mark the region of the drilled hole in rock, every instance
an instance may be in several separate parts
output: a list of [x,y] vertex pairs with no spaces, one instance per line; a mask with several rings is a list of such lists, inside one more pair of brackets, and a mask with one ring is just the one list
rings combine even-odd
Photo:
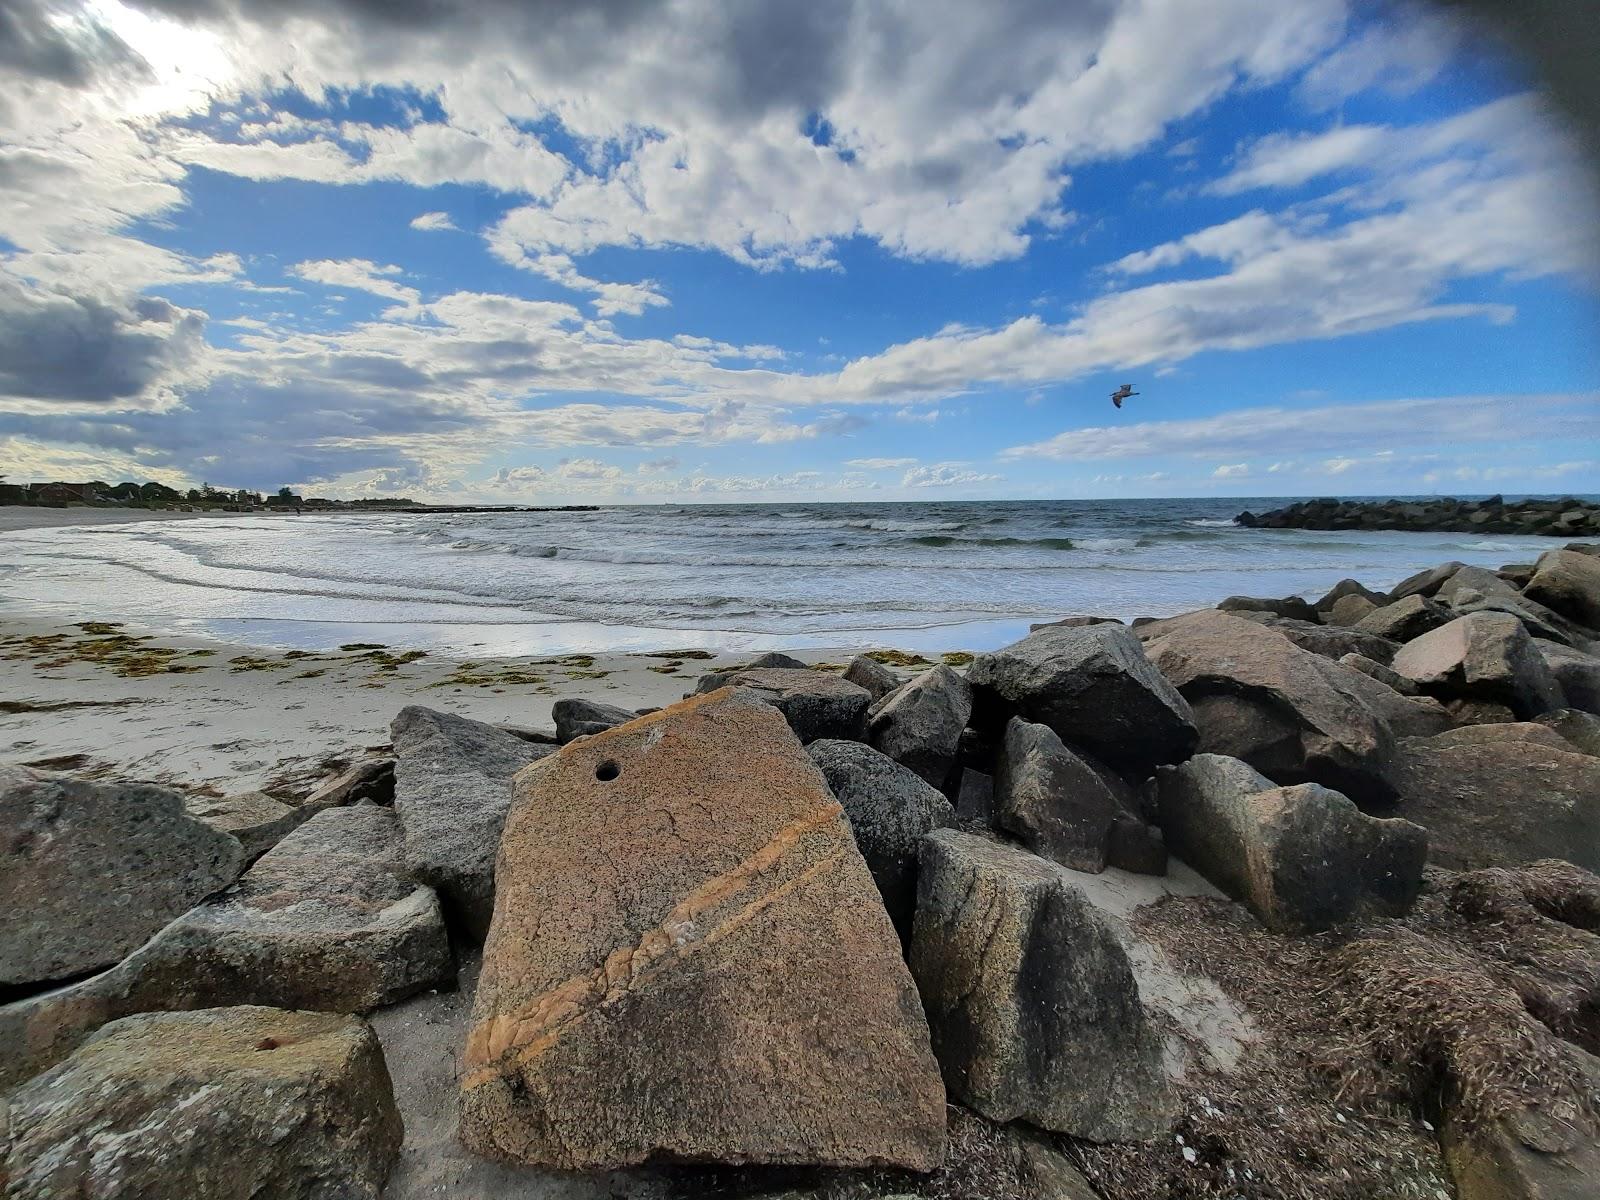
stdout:
[[607,760],[598,765],[595,772],[597,780],[604,782],[615,780],[620,774],[620,767],[614,760]]

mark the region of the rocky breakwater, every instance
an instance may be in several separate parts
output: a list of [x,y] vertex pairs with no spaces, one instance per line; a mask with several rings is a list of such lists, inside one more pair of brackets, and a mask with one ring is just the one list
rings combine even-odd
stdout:
[[1571,497],[1554,500],[1534,499],[1508,502],[1498,495],[1482,500],[1452,499],[1361,501],[1325,498],[1303,501],[1260,514],[1244,511],[1235,518],[1239,525],[1251,528],[1287,528],[1321,530],[1387,530],[1532,534],[1559,537],[1600,537],[1600,505]]
[[320,790],[309,820],[253,802],[190,810],[164,789],[0,770],[0,883],[13,915],[0,932],[7,1001],[0,1004],[0,1182],[8,1197],[611,1196],[648,1200],[681,1195],[1145,1200],[1155,1196],[1530,1198],[1600,1195],[1600,561],[1575,546],[1498,573],[1444,563],[1383,593],[1346,580],[1321,598],[1250,599],[1158,621],[1050,625],[969,665],[907,673],[864,658],[840,671],[782,658],[727,672],[660,712],[563,702],[553,732],[512,731],[413,706],[395,718],[393,792],[338,784]]

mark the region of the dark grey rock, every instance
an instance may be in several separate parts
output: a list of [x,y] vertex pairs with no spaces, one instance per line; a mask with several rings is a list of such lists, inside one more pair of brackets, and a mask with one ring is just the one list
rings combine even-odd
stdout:
[[1466,564],[1457,561],[1452,561],[1427,569],[1408,577],[1392,588],[1388,594],[1391,601],[1397,601],[1411,595],[1430,597],[1436,594],[1441,586],[1459,569]]
[[1077,871],[1098,872],[1105,869],[1113,825],[1126,810],[1094,770],[1062,742],[1050,727],[1014,718],[1008,723],[994,783],[995,823],[1018,836],[1033,851]]
[[1408,909],[1420,891],[1428,837],[1410,821],[1369,817],[1341,794],[1312,783],[1280,788],[1238,760],[1203,754],[1160,773],[1160,823],[1171,850],[1229,894],[1247,904],[1263,923],[1274,930],[1299,932],[1323,930],[1359,914],[1400,915]]
[[965,827],[986,828],[992,825],[994,817],[994,781],[991,775],[971,768],[963,768],[955,808],[959,823]]
[[952,1097],[996,1122],[1018,1120],[1093,1141],[1147,1139],[1169,1128],[1177,1110],[1160,1039],[1147,1018],[1127,949],[1113,926],[1072,882],[1072,872],[1026,852],[973,834],[940,829],[923,840],[916,923],[909,959],[928,1017],[935,1052]]
[[590,736],[636,719],[638,713],[617,706],[582,698],[569,697],[556,700],[552,707],[552,717],[555,723],[557,740],[564,745],[580,736]]
[[1535,723],[1545,726],[1557,734],[1573,748],[1588,755],[1600,757],[1600,716],[1573,708],[1540,715],[1534,719]]
[[96,1027],[131,1013],[248,1004],[337,1012],[365,1012],[431,987],[448,986],[453,978],[452,955],[434,890],[407,878],[399,820],[392,809],[361,805],[326,809],[280,841],[243,876],[237,886],[175,919],[130,957],[104,973],[0,1008],[0,1043],[17,1048],[0,1061],[0,1085],[58,1061]]
[[[808,669],[753,668],[732,673],[721,686],[737,687],[778,709],[803,743],[825,738],[864,741],[866,730],[866,716],[871,697],[865,689],[838,677]],[[701,694],[716,690],[703,679],[695,692]]]
[[1137,636],[1125,626],[1104,624],[1080,627],[1049,627],[994,653],[978,656],[968,670],[977,722],[995,728],[1013,716],[1050,726],[1058,735],[1117,767],[1148,769],[1162,762],[1180,761],[1193,751],[1197,737],[1188,704],[1149,662]]
[[1586,712],[1600,714],[1600,657],[1561,643],[1535,638],[1535,645],[1561,691],[1566,705]]
[[907,767],[936,788],[945,788],[957,763],[960,739],[972,714],[972,693],[967,681],[949,667],[942,665],[929,669],[892,694],[870,719],[867,736],[873,746],[887,756]]
[[1434,738],[1402,739],[1386,768],[1398,797],[1398,814],[1428,829],[1430,862],[1454,870],[1517,866],[1545,858],[1560,858],[1592,871],[1600,867],[1600,760],[1571,749],[1554,749],[1546,742],[1497,732],[1514,726],[1477,725],[1460,728]]
[[404,828],[406,861],[413,875],[436,889],[450,921],[472,940],[483,940],[493,909],[495,855],[511,797],[510,780],[523,768],[555,752],[554,747],[527,742],[487,724],[419,706],[407,706],[391,722],[391,736],[397,757],[395,807]]
[[1451,612],[1443,606],[1419,594],[1413,594],[1381,606],[1363,616],[1354,626],[1357,632],[1371,634],[1391,641],[1404,643],[1443,625],[1453,618]]
[[866,655],[858,655],[850,661],[843,675],[844,679],[866,689],[874,701],[878,701],[902,685],[901,677],[885,665]]
[[189,814],[179,793],[155,785],[127,782],[94,783],[19,767],[0,766],[0,969],[0,985],[32,984],[80,975],[115,962],[134,950],[169,920],[236,880],[245,858],[239,841]]
[[186,796],[184,802],[189,814],[217,830],[236,838],[243,849],[245,863],[253,861],[315,813],[319,809],[292,807],[259,791],[223,797]]
[[918,846],[922,837],[933,829],[955,824],[955,812],[945,796],[904,766],[863,743],[824,738],[811,743],[806,750],[846,812],[858,846],[883,899],[885,908],[904,942],[909,940],[915,907]]
[[1238,612],[1265,612],[1276,616],[1313,622],[1318,620],[1317,610],[1303,598],[1295,596],[1278,599],[1241,596],[1230,596],[1215,606],[1220,610]]

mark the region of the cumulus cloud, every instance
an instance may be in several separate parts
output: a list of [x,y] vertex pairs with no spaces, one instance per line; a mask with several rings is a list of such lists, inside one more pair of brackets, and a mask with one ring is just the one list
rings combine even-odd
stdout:
[[203,314],[153,297],[81,294],[60,287],[32,286],[0,272],[0,403],[22,408],[62,407],[161,409],[175,404],[178,387],[196,381],[206,354]]
[[1219,465],[1212,472],[1213,477],[1220,479],[1241,477],[1249,474],[1249,468],[1247,464],[1240,463]]
[[994,474],[987,474],[965,469],[965,465],[956,461],[915,467],[905,472],[900,485],[907,488],[947,487],[965,486],[999,481],[1002,477]]

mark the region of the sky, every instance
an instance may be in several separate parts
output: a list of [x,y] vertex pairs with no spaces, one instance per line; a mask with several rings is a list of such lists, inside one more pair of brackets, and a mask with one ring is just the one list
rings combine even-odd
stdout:
[[[723,0],[205,0],[0,0],[0,472],[12,481],[101,478],[492,504],[1600,491],[1600,234],[1595,187],[1558,115],[1484,33],[1412,6],[1340,0],[905,0],[728,3]],[[1138,392],[1119,411],[1108,398],[1124,382]]]

